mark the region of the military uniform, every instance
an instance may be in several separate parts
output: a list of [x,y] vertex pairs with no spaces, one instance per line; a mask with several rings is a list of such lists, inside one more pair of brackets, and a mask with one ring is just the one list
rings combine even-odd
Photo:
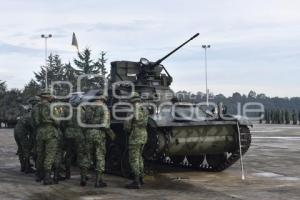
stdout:
[[37,112],[38,114],[38,103],[40,100],[40,98],[39,97],[35,97],[31,102],[32,106],[31,115],[31,119],[32,133],[31,131],[32,137],[31,136],[32,140],[32,144],[33,144],[32,150],[31,154],[32,152],[34,162],[36,163],[37,154],[36,149],[36,139],[38,124],[35,123],[37,123],[34,119],[34,114],[35,116]]
[[130,189],[138,189],[143,182],[144,172],[144,163],[142,155],[144,147],[147,141],[147,133],[148,113],[147,109],[142,107],[139,103],[140,99],[138,94],[135,94],[131,100],[134,105],[134,115],[132,119],[125,121],[124,126],[125,131],[130,133],[129,138],[128,145],[129,145],[128,149],[129,153],[129,162],[132,172],[134,176],[134,181],[126,186]]
[[44,185],[52,184],[51,177],[51,170],[55,162],[55,159],[57,155],[58,144],[59,140],[59,133],[57,127],[57,122],[51,117],[50,102],[46,98],[52,97],[47,91],[41,94],[42,101],[37,105],[36,111],[33,115],[34,124],[38,126],[36,138],[36,144],[37,158],[36,162],[37,172],[37,181],[44,179]]
[[30,153],[32,149],[33,145],[32,132],[31,120],[31,116],[30,113],[27,113],[19,119],[17,125],[15,126],[14,133],[15,140],[17,144],[18,148],[17,154],[18,154],[21,166],[21,171],[26,173],[30,173],[34,171],[33,170],[30,165]]
[[[82,128],[78,125],[77,118],[77,112],[79,112],[77,107],[73,107],[73,114],[71,119],[63,123],[64,134],[64,144],[66,152],[65,160],[66,170],[66,178],[69,179],[71,175],[71,171],[70,171],[72,159],[74,155],[74,153],[76,153],[78,166],[80,167],[81,173],[82,174],[86,173],[86,171],[83,171],[88,169],[85,167],[89,165],[87,156],[88,156],[85,139]],[[68,110],[66,110],[66,114],[70,114]],[[82,112],[82,109],[79,111]]]
[[[106,183],[103,182],[102,178],[105,168],[106,143],[106,138],[105,129],[108,129],[110,125],[110,115],[108,110],[98,106],[87,105],[85,107],[84,122],[89,125],[96,125],[103,124],[103,127],[99,128],[85,128],[84,132],[86,139],[86,143],[89,153],[89,159],[91,162],[92,158],[95,162],[96,180],[95,187],[105,187]],[[98,105],[106,105],[101,101],[100,101]],[[95,100],[103,100],[101,99],[93,99]],[[84,167],[89,167],[88,165]]]
[[58,135],[57,146],[55,159],[54,164],[54,175],[53,179],[56,184],[60,181],[58,180],[64,180],[65,178],[66,177],[62,177],[60,174],[62,168],[61,164],[63,163],[64,153],[64,148],[63,150],[64,144],[63,134],[61,129],[58,125],[57,129]]

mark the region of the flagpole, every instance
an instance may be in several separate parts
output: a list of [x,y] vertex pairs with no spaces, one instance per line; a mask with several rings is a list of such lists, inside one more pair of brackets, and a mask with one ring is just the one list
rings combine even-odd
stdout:
[[48,90],[48,75],[47,60],[47,39],[52,37],[52,34],[48,34],[48,35],[43,34],[42,33],[41,38],[44,38],[45,40],[45,89]]

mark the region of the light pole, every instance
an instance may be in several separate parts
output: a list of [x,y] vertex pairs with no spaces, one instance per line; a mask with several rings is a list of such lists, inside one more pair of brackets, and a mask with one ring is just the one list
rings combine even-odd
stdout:
[[45,75],[45,89],[48,90],[48,75],[47,60],[47,39],[52,37],[52,34],[47,34],[49,35],[43,34],[42,33],[41,38],[44,38],[45,40],[45,72],[46,70]]
[[209,93],[208,86],[208,82],[207,78],[208,80],[207,73],[207,49],[211,47],[210,45],[202,45],[202,48],[204,48],[205,54],[205,74],[206,88],[206,100],[207,106],[209,105],[208,100],[209,96],[208,98]]

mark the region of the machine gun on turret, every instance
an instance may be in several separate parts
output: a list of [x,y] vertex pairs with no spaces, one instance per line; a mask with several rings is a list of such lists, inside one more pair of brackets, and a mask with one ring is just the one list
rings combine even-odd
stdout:
[[[163,61],[173,54],[188,43],[192,40],[199,36],[199,33],[196,33],[195,35],[169,53],[163,57],[159,59],[155,62],[151,62],[147,59],[145,58],[141,58],[140,60],[140,64],[141,66],[140,71],[138,74],[138,79],[143,80],[147,80],[144,78],[147,78],[149,76],[153,76],[155,73],[156,72],[160,70],[155,69],[157,68],[155,67],[160,66],[166,73],[168,77],[168,85],[170,85],[173,79],[171,75],[168,72],[166,68],[162,65],[160,65]],[[161,69],[160,71],[161,72]]]
[[[125,61],[115,61],[111,63],[111,77],[110,81],[113,83],[120,81],[128,81],[135,84],[134,85],[139,92],[139,88],[159,88],[163,87],[168,89],[173,80],[172,76],[169,73],[166,69],[161,63],[173,54],[192,40],[199,36],[199,32],[185,42],[179,46],[163,57],[159,59],[155,62],[151,62],[145,58],[141,58],[139,62]],[[166,73],[162,73],[163,70]]]

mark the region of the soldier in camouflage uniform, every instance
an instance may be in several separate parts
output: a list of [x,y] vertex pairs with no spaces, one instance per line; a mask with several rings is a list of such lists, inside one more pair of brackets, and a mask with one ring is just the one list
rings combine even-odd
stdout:
[[124,128],[126,132],[130,133],[129,138],[129,163],[131,167],[132,172],[134,176],[134,180],[129,184],[125,186],[129,189],[139,189],[143,183],[144,171],[144,163],[142,155],[144,147],[147,141],[147,132],[148,114],[148,110],[142,107],[140,103],[140,97],[138,93],[134,93],[133,97],[131,99],[131,103],[133,103],[134,109],[133,118],[129,120],[126,120],[124,124]]
[[[86,105],[84,108],[85,112],[84,113],[84,123],[88,125],[97,125],[98,127],[85,128],[84,132],[86,139],[86,144],[90,154],[90,159],[88,160],[94,159],[95,163],[96,178],[95,187],[105,187],[108,185],[103,182],[102,176],[104,172],[105,168],[106,143],[106,137],[105,130],[109,128],[110,124],[110,115],[108,110],[104,102],[106,99],[103,97],[96,97],[90,101],[92,101],[97,105]],[[85,185],[86,181],[85,174],[83,174],[81,181],[81,185]],[[89,168],[89,165],[86,165],[85,168]],[[102,126],[100,128],[99,126],[101,122]]]
[[36,163],[37,154],[36,149],[36,140],[37,130],[38,126],[33,119],[34,119],[33,117],[33,113],[37,113],[38,112],[37,108],[38,110],[38,104],[40,101],[41,100],[40,97],[36,96],[31,99],[30,100],[31,106],[32,104],[31,113],[31,118],[32,134],[32,144],[33,142],[32,154],[34,162]]
[[[77,120],[77,116],[78,112],[83,112],[83,111],[82,107],[78,107],[78,105],[75,101],[74,104],[71,100],[71,104],[73,107],[72,109],[73,113],[69,109],[65,109],[65,116],[67,116],[72,113],[71,119],[64,122],[63,121],[64,144],[66,152],[65,158],[66,174],[66,179],[70,179],[71,175],[71,164],[74,154],[75,153],[77,157],[77,161],[78,165],[79,166],[81,171],[82,179],[86,179],[87,169],[89,169],[85,166],[89,165],[87,157],[88,157],[88,154],[85,142],[85,137],[82,129],[79,125]],[[81,181],[81,185],[85,185],[84,181]]]
[[[60,173],[62,168],[61,167],[62,161],[63,163],[64,153],[64,148],[63,150],[64,144],[64,139],[62,126],[62,122],[60,120],[60,123],[56,123],[56,125],[58,133],[58,141],[57,148],[54,165],[54,173],[53,180],[55,184],[59,184],[57,183],[61,180],[65,180],[66,178],[62,176],[61,175]],[[64,111],[65,107],[65,106],[62,105],[58,105],[54,107],[54,113],[56,113],[56,115],[60,117],[64,117],[65,113]],[[63,101],[56,101],[58,103]]]
[[18,148],[17,154],[18,154],[20,162],[21,168],[21,172],[29,173],[33,173],[35,171],[31,168],[30,163],[30,153],[32,149],[33,145],[32,140],[32,134],[31,117],[30,112],[26,112],[18,121],[16,127],[15,125],[14,134],[15,140],[17,144]]
[[36,163],[37,171],[36,176],[37,174],[37,181],[44,180],[44,185],[48,185],[53,184],[51,177],[51,170],[54,164],[57,153],[59,134],[57,127],[57,122],[52,118],[51,113],[50,105],[53,98],[48,91],[44,91],[46,92],[42,92],[40,96],[41,100],[32,114],[34,122],[37,126],[36,144],[37,158]]

